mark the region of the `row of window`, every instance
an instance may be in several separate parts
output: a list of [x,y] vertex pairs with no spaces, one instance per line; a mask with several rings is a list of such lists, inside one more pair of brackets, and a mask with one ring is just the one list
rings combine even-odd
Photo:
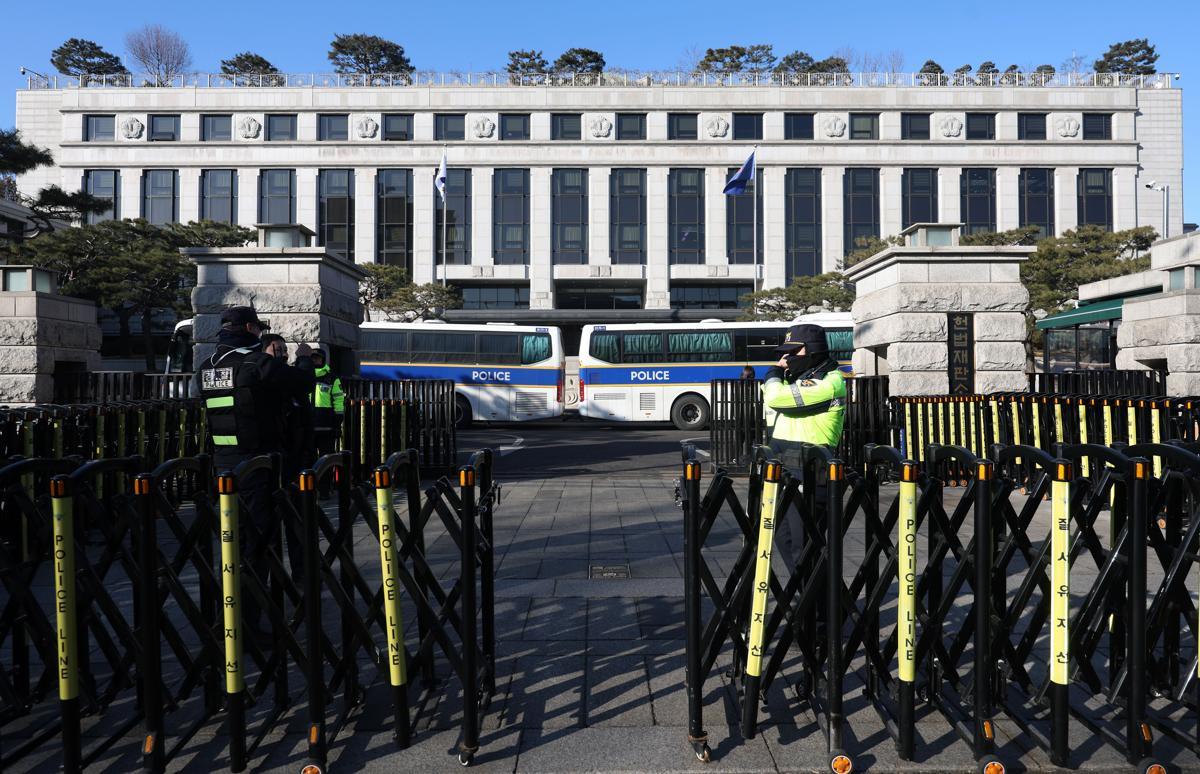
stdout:
[[[530,140],[530,113],[500,113],[497,128],[500,141]],[[667,124],[668,139],[682,141],[699,139],[699,113],[668,113]],[[381,138],[386,141],[413,140],[413,113],[395,113],[382,115]],[[293,141],[297,139],[297,114],[267,114],[264,138],[268,141]],[[434,140],[460,141],[466,138],[466,113],[434,115]],[[200,141],[232,141],[232,114],[201,115]],[[317,139],[321,141],[347,141],[349,137],[349,114],[319,114]],[[582,113],[556,113],[551,115],[551,140],[580,140],[582,136]],[[732,130],[733,140],[763,140],[763,113],[733,113]],[[618,140],[646,140],[646,113],[617,113],[614,137]],[[901,114],[901,140],[930,140],[931,112],[906,112]],[[180,141],[180,116],[176,114],[149,115],[149,141]],[[879,140],[879,113],[849,113],[848,137],[852,140]],[[995,140],[995,113],[968,112],[964,126],[966,140]],[[115,114],[84,116],[84,140],[94,142],[115,140]],[[784,113],[784,138],[790,140],[814,140],[814,113]],[[1112,140],[1112,115],[1108,113],[1083,113],[1082,136],[1084,140]],[[1018,113],[1018,140],[1047,140],[1047,113]]]
[[[790,168],[785,173],[785,247],[788,278],[821,273],[822,171],[818,168]],[[555,264],[588,263],[589,177],[587,168],[562,168],[551,171],[551,257]],[[411,169],[380,169],[376,175],[376,261],[413,268],[414,195]],[[526,265],[530,260],[530,173],[528,169],[497,169],[492,177],[493,260],[498,264]],[[705,169],[679,168],[668,171],[668,257],[671,264],[705,264]],[[618,264],[646,263],[647,197],[646,169],[612,169],[609,179],[609,228],[611,261]],[[434,249],[437,263],[467,265],[471,264],[472,178],[470,169],[452,168],[448,170],[445,201],[434,190]],[[326,169],[318,171],[318,244],[354,257],[354,169]],[[875,168],[846,168],[843,178],[843,235],[847,253],[854,249],[858,239],[880,236],[880,171]],[[748,186],[750,195],[726,197],[726,254],[733,265],[763,262],[761,175]],[[963,168],[959,180],[960,216],[967,234],[996,231],[996,168]],[[1053,168],[1022,168],[1018,174],[1019,225],[1036,225],[1044,236],[1055,234],[1055,189]],[[901,174],[902,226],[939,220],[938,169],[908,167]],[[258,222],[291,223],[296,221],[297,186],[295,169],[266,169],[259,174]],[[1112,169],[1084,168],[1077,175],[1078,224],[1113,228]],[[177,170],[154,169],[143,172],[141,216],[158,225],[178,220],[179,186]],[[233,169],[201,170],[199,219],[237,222],[237,175]],[[107,212],[89,216],[91,222],[115,217],[119,210],[117,170],[87,170],[82,183],[85,191],[114,203]]]
[[[555,292],[555,309],[610,310],[643,308],[644,292],[641,286],[600,287],[559,282]],[[746,283],[718,284],[694,284],[672,283],[669,293],[670,309],[734,310],[741,307],[743,297],[753,292],[753,285]],[[529,285],[486,284],[477,286],[468,284],[459,288],[463,301],[463,308],[469,310],[530,309]],[[778,336],[769,342],[769,347],[774,347]]]

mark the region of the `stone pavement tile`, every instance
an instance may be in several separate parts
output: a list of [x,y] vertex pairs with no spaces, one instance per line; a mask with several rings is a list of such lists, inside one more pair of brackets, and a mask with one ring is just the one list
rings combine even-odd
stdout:
[[682,597],[670,599],[647,597],[637,600],[638,619],[642,638],[677,640],[682,643],[685,637],[684,604]]
[[538,572],[541,559],[535,555],[518,555],[510,552],[504,558],[496,572],[496,579],[534,579],[539,577]]
[[582,532],[552,532],[547,539],[545,549],[546,553],[569,553],[575,556],[581,556],[586,555],[589,540],[586,531]]
[[[646,656],[645,661],[648,674],[655,725],[687,728],[689,721],[685,675],[686,656],[682,648],[672,653]],[[722,676],[723,667],[715,667],[704,683],[704,692],[701,711],[704,727],[722,727],[739,722],[732,711]]]
[[682,596],[683,590],[682,580],[666,579],[632,579],[628,580],[606,580],[602,581],[582,580],[558,580],[555,585],[555,596],[613,597],[639,597]]
[[613,598],[590,599],[588,606],[588,618],[587,639],[591,642],[599,640],[637,640],[640,636],[636,601],[631,599]]
[[524,640],[585,640],[587,636],[587,600],[579,597],[556,597],[547,599],[536,599],[531,607],[523,635]]
[[742,743],[735,729],[713,727],[708,729],[710,746],[714,749],[714,760],[708,764],[698,761],[686,739],[686,728],[650,727],[646,728],[590,728],[526,731],[522,736],[521,751],[515,771],[525,773],[588,771],[624,772],[684,772],[689,771],[776,772],[770,752],[761,738]]
[[628,533],[624,535],[625,549],[629,554],[651,554],[668,555],[672,552],[669,543],[661,532],[644,532]]
[[538,577],[542,579],[580,579],[588,577],[589,569],[589,561],[585,558],[543,558],[540,562]]
[[528,598],[518,597],[496,598],[495,605],[495,632],[497,640],[520,639],[522,635],[530,608],[532,600]]
[[586,661],[584,656],[545,656],[540,654],[519,658],[513,671],[508,702],[501,722],[503,726],[522,726],[526,728],[557,728],[581,725],[583,718]]
[[683,559],[674,555],[646,556],[630,555],[629,560],[631,577],[636,579],[653,578],[682,578],[682,572],[679,562]]
[[640,656],[618,656],[587,657],[586,725],[590,727],[647,727],[653,725],[653,716],[644,658]]
[[495,586],[495,595],[498,599],[502,597],[549,597],[554,594],[555,580],[531,580],[517,579],[505,580],[497,579]]
[[[458,761],[458,746],[461,739],[460,729],[435,732],[418,736],[407,750],[397,750],[388,733],[347,737],[344,744],[339,742],[330,755],[330,770],[337,772],[446,772],[461,772],[463,768]],[[499,772],[513,772],[517,762],[521,733],[520,729],[510,727],[496,730],[484,730],[480,736],[480,746],[470,766],[470,771]]]

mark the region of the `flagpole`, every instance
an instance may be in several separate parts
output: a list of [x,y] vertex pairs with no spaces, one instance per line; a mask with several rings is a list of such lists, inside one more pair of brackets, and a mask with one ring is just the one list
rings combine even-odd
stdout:
[[755,292],[761,290],[762,280],[761,274],[765,265],[765,260],[763,261],[764,267],[760,268],[758,253],[758,231],[757,226],[759,193],[759,173],[756,153],[758,145],[754,145],[752,152],[754,159],[754,167],[752,180],[754,187],[752,202],[753,208],[752,225],[753,235],[752,260],[755,267]]
[[[443,287],[447,287],[448,261],[447,224],[447,200],[446,189],[448,186],[448,167],[447,170],[447,176],[441,190],[441,197],[443,201],[442,258],[443,278]],[[446,153],[446,146],[443,146],[443,159],[445,159]]]

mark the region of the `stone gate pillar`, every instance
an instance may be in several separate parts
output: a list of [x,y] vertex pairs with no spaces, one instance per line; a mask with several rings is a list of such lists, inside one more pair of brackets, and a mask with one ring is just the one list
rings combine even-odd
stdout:
[[983,393],[1027,390],[1026,313],[1030,295],[1020,281],[1018,265],[1036,250],[1032,247],[959,246],[959,224],[915,224],[902,232],[905,245],[888,247],[844,272],[856,286],[856,299],[852,308],[855,350],[853,365],[856,375],[888,375],[891,395],[906,396]]
[[259,225],[259,246],[232,248],[188,248],[181,251],[198,264],[198,279],[191,296],[194,315],[194,357],[197,364],[213,352],[220,327],[220,313],[229,306],[253,305],[261,319],[269,323],[272,331],[285,337],[291,349],[301,342],[326,347],[334,370],[344,376],[357,374],[358,327],[364,318],[358,295],[359,282],[367,275],[359,266],[321,247],[309,246],[314,232],[301,225]]
[[101,334],[94,302],[57,294],[55,272],[28,266],[0,265],[0,405],[23,405],[54,402],[54,379],[100,369]]

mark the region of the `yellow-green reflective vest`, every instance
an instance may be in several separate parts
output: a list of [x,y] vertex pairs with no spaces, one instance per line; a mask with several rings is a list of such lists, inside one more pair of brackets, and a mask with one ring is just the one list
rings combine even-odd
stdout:
[[845,375],[835,368],[822,376],[798,380],[790,384],[776,377],[769,378],[761,387],[765,411],[770,410],[776,413],[771,432],[771,440],[818,444],[833,448],[839,444],[843,428],[846,397]]

